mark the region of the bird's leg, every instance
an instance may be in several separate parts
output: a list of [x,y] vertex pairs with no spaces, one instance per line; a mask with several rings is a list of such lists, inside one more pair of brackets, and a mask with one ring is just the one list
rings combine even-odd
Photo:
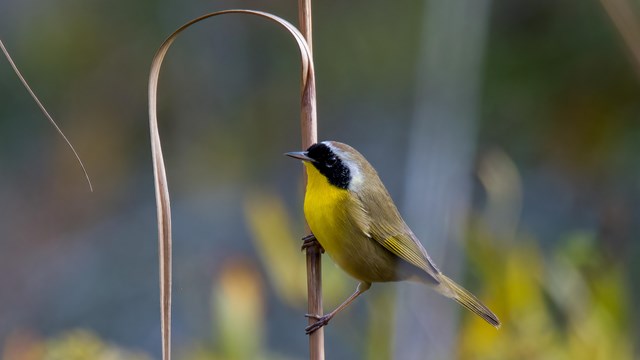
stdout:
[[313,234],[311,234],[302,238],[303,243],[301,247],[302,252],[303,251],[310,249],[309,248],[313,246],[317,246],[321,253],[325,252],[324,248],[322,247]]
[[334,310],[328,314],[321,316],[316,315],[312,314],[306,314],[305,317],[316,319],[316,322],[306,327],[305,330],[306,334],[308,335],[314,332],[320,328],[328,324],[329,321],[338,313],[348,306],[352,302],[360,295],[366,291],[371,287],[371,283],[365,282],[360,282],[355,292],[350,296],[340,305]]

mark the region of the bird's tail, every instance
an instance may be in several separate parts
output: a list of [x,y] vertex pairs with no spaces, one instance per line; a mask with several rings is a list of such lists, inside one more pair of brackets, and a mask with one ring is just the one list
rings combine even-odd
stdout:
[[435,288],[438,290],[444,295],[453,299],[469,310],[482,318],[494,327],[499,328],[501,323],[497,316],[483,304],[472,294],[449,278],[442,274],[439,275],[440,284]]

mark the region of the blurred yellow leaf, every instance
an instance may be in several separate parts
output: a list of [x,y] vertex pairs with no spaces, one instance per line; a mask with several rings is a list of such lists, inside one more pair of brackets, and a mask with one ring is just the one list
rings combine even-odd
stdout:
[[261,350],[264,327],[264,296],[259,274],[247,261],[233,259],[224,264],[218,285],[213,288],[213,305],[215,321],[218,329],[221,352],[226,359],[255,359]]

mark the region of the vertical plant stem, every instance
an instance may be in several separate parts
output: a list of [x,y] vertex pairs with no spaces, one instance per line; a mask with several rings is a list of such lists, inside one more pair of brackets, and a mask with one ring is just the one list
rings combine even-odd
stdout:
[[[323,315],[321,264],[321,252],[317,245],[307,248],[306,254],[308,299],[308,311],[310,314]],[[317,142],[317,125],[315,77],[310,76],[302,90],[301,118],[302,140],[302,146],[305,150],[311,145]],[[299,0],[299,17],[300,29],[307,42],[311,58],[312,56],[312,23],[311,0]],[[324,329],[321,328],[309,335],[309,352],[311,360],[324,360]],[[312,318],[309,318],[310,325],[316,320]]]
[[312,17],[311,0],[299,0],[299,16],[300,30],[304,37],[307,42],[308,47],[312,54],[313,51],[312,36]]

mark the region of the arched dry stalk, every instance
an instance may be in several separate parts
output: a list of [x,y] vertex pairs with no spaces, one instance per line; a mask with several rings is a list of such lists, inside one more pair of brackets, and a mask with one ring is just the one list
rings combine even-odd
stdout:
[[[181,32],[200,21],[220,15],[231,14],[239,14],[252,15],[267,19],[276,23],[288,31],[295,39],[300,50],[302,65],[302,92],[301,109],[302,147],[306,148],[317,141],[315,81],[314,68],[310,50],[303,36],[294,25],[275,15],[259,11],[240,9],[231,9],[207,14],[194,19],[180,27],[165,40],[155,55],[152,62],[149,80],[149,114],[150,128],[157,208],[159,239],[160,284],[161,309],[162,353],[165,360],[170,360],[171,320],[171,285],[172,281],[171,272],[172,251],[170,199],[157,119],[157,91],[159,75],[162,63],[170,46]],[[313,308],[321,308],[321,295],[318,287],[317,297],[309,301],[315,301]],[[323,340],[323,331],[317,331],[314,336],[318,339]],[[312,351],[321,354],[323,359],[324,349],[320,348]],[[315,341],[319,346],[323,346],[323,341]]]
[[80,166],[83,172],[91,192],[93,191],[91,180],[85,167],[76,150],[60,128],[32,90],[23,76],[1,40],[0,41],[0,49],[4,54],[12,68],[14,72],[20,80],[32,98],[36,103],[44,115],[54,127],[72,151]]

